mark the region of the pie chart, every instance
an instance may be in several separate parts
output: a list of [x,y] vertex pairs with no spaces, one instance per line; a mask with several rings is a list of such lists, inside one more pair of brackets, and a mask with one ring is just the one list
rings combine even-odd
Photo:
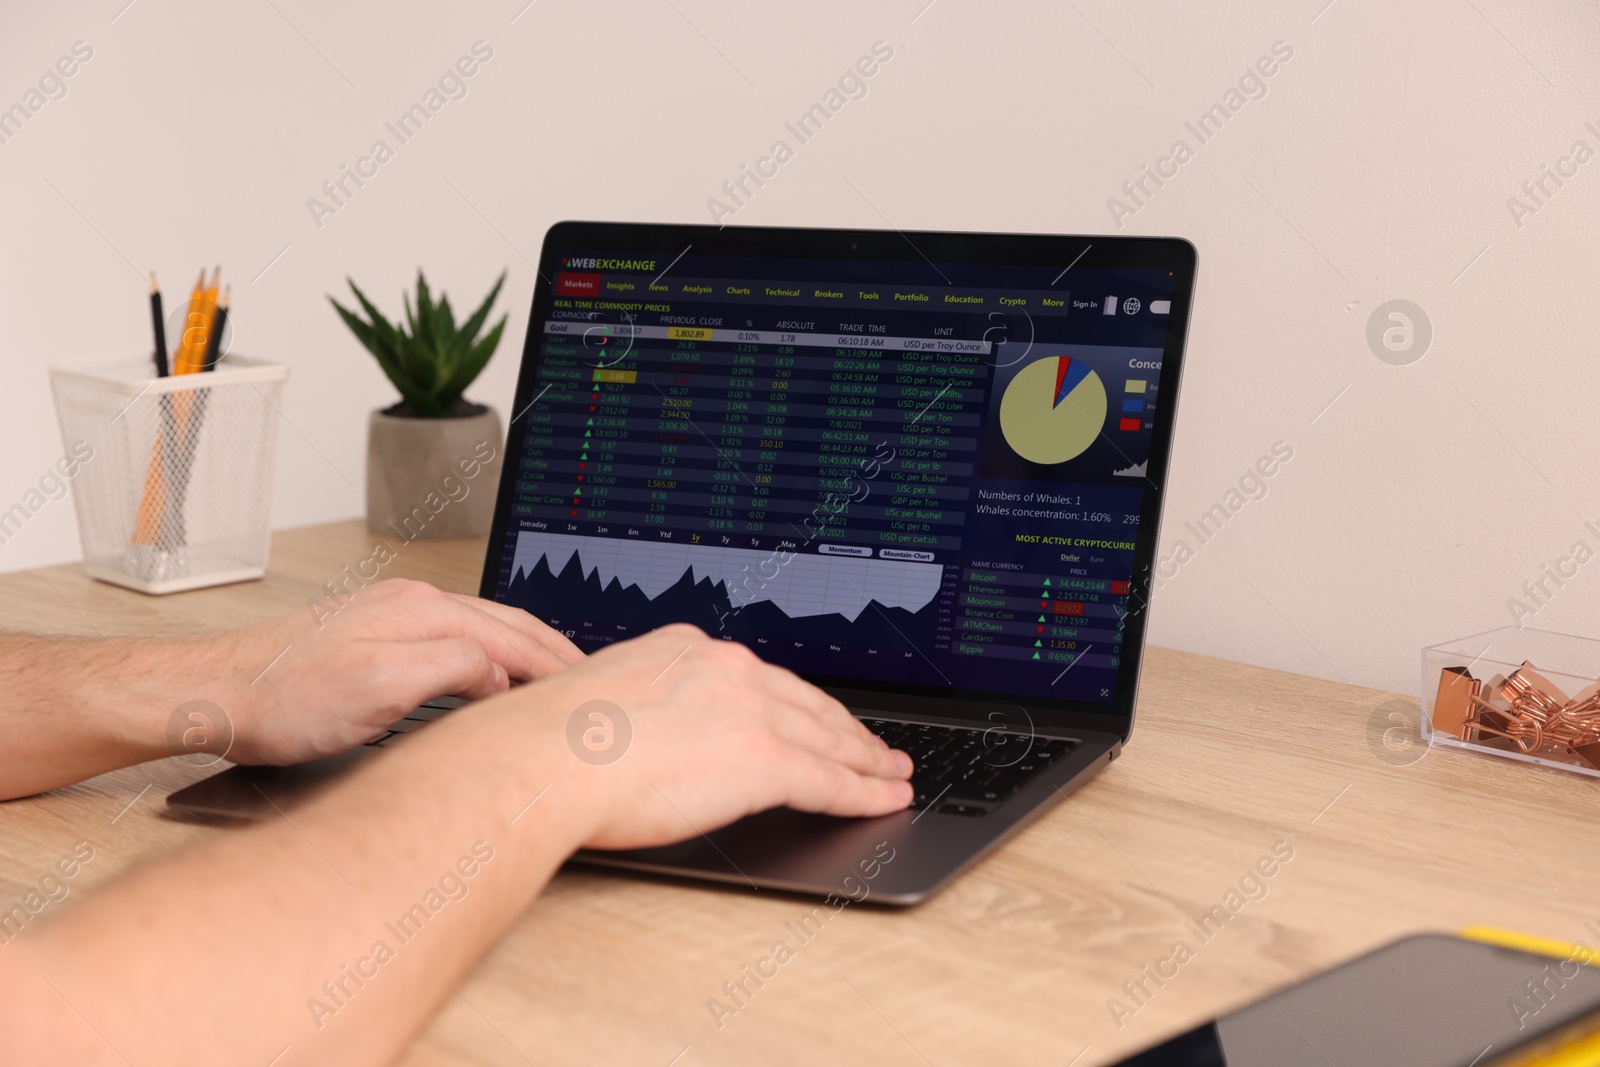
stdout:
[[1084,361],[1063,355],[1040,359],[1023,368],[1004,390],[999,411],[1000,427],[1006,442],[1020,457],[1043,466],[1062,463],[1079,456],[1093,444],[1104,428],[1108,407],[1107,395],[1101,379]]

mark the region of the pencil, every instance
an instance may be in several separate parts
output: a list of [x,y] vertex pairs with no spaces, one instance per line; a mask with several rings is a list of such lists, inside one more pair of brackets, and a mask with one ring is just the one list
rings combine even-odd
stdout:
[[217,306],[216,312],[210,325],[208,343],[202,367],[202,371],[213,371],[221,357],[221,343],[227,319],[231,292],[231,283],[224,292]]
[[[163,545],[170,520],[168,473],[178,452],[177,421],[187,422],[188,407],[187,398],[171,398],[163,396],[162,416],[159,436],[154,444],[132,539],[134,544],[155,548]],[[190,329],[186,328],[180,336],[180,343],[170,373],[189,374]],[[156,332],[158,348],[156,355],[158,372],[165,360],[164,316],[157,314],[153,327]],[[203,300],[204,273],[202,268],[190,301],[190,323],[198,302]],[[158,298],[152,271],[152,311]]]
[[[147,542],[169,549],[183,544],[185,540],[181,498],[182,465],[192,453],[191,425],[195,404],[195,392],[185,391],[171,396],[172,430],[167,440],[157,442],[152,466],[156,471],[155,482],[147,475],[145,500],[141,507],[140,527],[148,532],[149,528],[145,521],[147,509],[154,520],[154,536]],[[202,267],[192,291],[172,373],[179,376],[201,371],[209,338],[210,312],[207,300],[206,274]]]
[[166,508],[166,482],[161,441],[158,437],[147,471],[146,483],[137,515],[135,529],[132,540],[134,544],[155,547],[160,543]]
[[195,342],[205,347],[205,270],[202,266],[199,277],[195,279],[194,293],[189,293],[189,311],[184,317],[184,331],[178,335],[178,357],[173,367],[173,374],[193,374],[200,364],[200,354],[195,353]]
[[155,271],[152,270],[150,276],[150,302],[154,340],[154,352],[153,356],[157,377],[170,376],[166,346],[162,297]]
[[[181,398],[184,416],[177,442],[177,455],[167,508],[168,542],[182,546],[186,541],[185,502],[196,450],[204,422],[211,389],[199,388]],[[219,299],[216,294],[221,272],[218,266],[207,292],[202,312],[204,343],[195,372],[213,372],[221,356],[221,344],[231,298],[231,284]]]
[[199,372],[205,369],[206,354],[209,347],[218,298],[218,291],[220,280],[220,264],[215,269],[210,281],[205,287],[201,304],[199,308],[200,316],[197,335],[194,340],[194,348],[191,355],[191,373]]

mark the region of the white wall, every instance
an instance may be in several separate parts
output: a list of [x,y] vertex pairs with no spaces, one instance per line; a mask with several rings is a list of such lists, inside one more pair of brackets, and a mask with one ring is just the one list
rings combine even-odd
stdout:
[[[1513,621],[1507,601],[1580,538],[1600,551],[1595,420],[1600,160],[1589,162],[1519,227],[1506,202],[1580,140],[1600,151],[1600,14],[1583,0],[1308,0],[1219,4],[997,3],[952,0],[790,5],[786,12],[723,0],[440,4],[98,0],[68,5],[8,5],[0,17],[0,106],[17,100],[79,39],[94,55],[0,152],[0,369],[0,509],[18,500],[60,452],[44,367],[53,358],[148,350],[143,271],[155,266],[179,295],[200,265],[221,261],[235,283],[236,350],[292,363],[273,517],[281,527],[352,516],[361,511],[365,412],[392,399],[388,385],[325,304],[350,274],[391,308],[419,265],[464,304],[508,266],[509,339],[472,395],[503,405],[512,385],[542,231],[559,218],[707,221],[707,201],[880,37],[894,46],[895,59],[733,219],[736,223],[1116,233],[1106,200],[1186,131],[1277,40],[1294,56],[1119,232],[1186,235],[1201,249],[1201,275],[1162,551],[1169,559],[1151,637],[1160,644],[1413,692],[1419,645]],[[305,203],[480,38],[494,58],[339,214],[315,225]],[[1379,361],[1364,338],[1372,309],[1394,297],[1420,304],[1435,332],[1425,358],[1404,367]],[[49,505],[0,551],[0,570],[76,558],[72,507]],[[1203,546],[1182,526],[1212,506],[1279,440],[1295,456]],[[1532,621],[1548,628],[1591,631],[1600,601],[1600,561],[1584,566]],[[1174,570],[1181,539],[1195,554]]]

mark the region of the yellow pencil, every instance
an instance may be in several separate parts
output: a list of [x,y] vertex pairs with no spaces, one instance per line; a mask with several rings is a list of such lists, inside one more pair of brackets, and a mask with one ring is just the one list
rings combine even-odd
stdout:
[[206,334],[206,292],[205,275],[202,269],[192,292],[183,330],[180,335],[180,342],[174,362],[174,373],[179,374],[195,373],[203,357]]

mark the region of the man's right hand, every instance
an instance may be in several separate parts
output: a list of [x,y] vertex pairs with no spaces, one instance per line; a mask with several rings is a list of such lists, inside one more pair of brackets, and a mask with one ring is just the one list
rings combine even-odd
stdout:
[[[787,670],[766,664],[742,644],[711,638],[691,625],[673,625],[595,653],[546,682],[498,697],[495,702],[529,700],[564,723],[577,708],[591,701],[606,701],[620,709],[632,731],[625,750],[613,761],[594,766],[574,753],[566,756],[592,799],[594,819],[586,846],[607,849],[646,847],[687,839],[776,805],[843,816],[881,815],[905,808],[912,798],[910,757],[888,747],[836,700]],[[617,730],[612,743],[624,743],[617,723],[596,725]]]

